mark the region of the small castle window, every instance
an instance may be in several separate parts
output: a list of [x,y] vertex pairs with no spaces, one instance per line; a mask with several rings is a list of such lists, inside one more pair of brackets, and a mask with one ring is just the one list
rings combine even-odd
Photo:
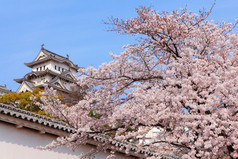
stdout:
[[38,67],[37,70],[38,72]]
[[40,67],[40,72],[42,69],[42,67]]
[[45,67],[44,65],[44,69],[45,71]]
[[55,64],[55,70],[57,70],[57,66]]
[[60,67],[58,67],[58,71],[60,71]]
[[62,72],[64,72],[64,68],[62,68]]

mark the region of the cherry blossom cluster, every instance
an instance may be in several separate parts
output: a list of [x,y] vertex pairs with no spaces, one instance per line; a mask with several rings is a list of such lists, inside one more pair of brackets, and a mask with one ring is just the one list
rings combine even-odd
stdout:
[[[128,20],[112,18],[106,23],[112,25],[111,30],[123,34],[128,34],[138,37],[136,44],[124,46],[124,51],[117,55],[112,54],[112,62],[102,64],[99,68],[89,67],[85,69],[81,68],[77,84],[82,88],[87,88],[85,97],[77,104],[71,107],[66,107],[55,99],[49,98],[55,95],[54,90],[47,90],[48,98],[41,99],[48,105],[43,107],[47,113],[64,121],[74,128],[79,135],[59,139],[51,147],[64,144],[73,147],[85,143],[89,134],[107,136],[109,141],[125,141],[132,144],[137,145],[138,149],[147,147],[157,152],[159,156],[171,151],[184,158],[220,158],[225,157],[238,158],[238,35],[232,32],[236,24],[225,23],[217,23],[206,20],[211,11],[202,10],[197,14],[190,12],[185,9],[169,12],[158,12],[150,8],[141,7],[136,9],[138,16]],[[146,141],[146,136],[152,128],[162,129],[150,142],[141,142],[141,140]]]

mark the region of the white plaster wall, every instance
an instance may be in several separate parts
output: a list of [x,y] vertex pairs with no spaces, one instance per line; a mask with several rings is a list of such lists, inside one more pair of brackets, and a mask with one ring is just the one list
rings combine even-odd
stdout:
[[[42,71],[46,70],[48,67],[48,69],[58,73],[61,73],[62,72],[62,68],[64,68],[64,71],[69,70],[69,68],[73,74],[75,76],[77,72],[77,71],[73,69],[70,69],[71,68],[67,65],[63,63],[59,63],[54,61],[47,61],[47,62],[37,65],[32,68],[32,71],[37,71],[37,67],[39,72],[40,71],[40,67],[42,67]],[[55,64],[57,67],[57,69],[55,69]],[[59,72],[58,67],[60,67],[60,71]],[[45,65],[45,70],[44,68]]]
[[36,86],[44,83],[45,77],[44,75],[44,77],[36,78],[37,79],[33,79],[30,81],[34,82],[35,87]]
[[[80,147],[76,152],[72,152],[66,147],[62,147],[58,149],[55,149],[51,151],[47,150],[41,150],[37,149],[37,147],[46,145],[56,138],[55,137],[47,134],[40,134],[39,132],[30,130],[30,129],[23,128],[17,129],[14,125],[10,125],[6,123],[0,121],[0,159],[78,159],[78,155],[84,152],[84,153],[89,151],[92,147],[87,145],[83,146]],[[105,159],[108,154],[104,153],[100,153],[96,155],[96,159]],[[133,158],[131,157],[125,156],[121,154],[117,155],[117,159],[122,159]]]
[[[52,67],[53,71],[57,71],[55,72],[60,73],[62,72],[62,68],[64,68],[64,70],[69,70],[70,68],[70,70],[74,76],[76,75],[77,71],[71,68],[67,65],[63,63],[53,62],[52,63]],[[55,70],[55,64],[57,66],[57,70]],[[60,71],[58,71],[58,67],[60,67]]]
[[17,89],[17,93],[21,92],[32,91],[26,84],[22,83],[18,90]]
[[37,86],[43,84],[47,81],[48,83],[51,79],[52,81],[52,76],[48,75],[44,75],[44,76],[33,79],[30,80],[35,84],[33,85]]
[[[42,71],[46,70],[47,68],[50,69],[51,69],[51,63],[52,62],[48,61],[47,62],[37,65],[32,68],[32,71],[37,71],[37,67],[39,72],[40,70],[40,67],[42,67],[42,68],[41,72]],[[45,65],[45,69],[44,68]]]
[[59,73],[59,71],[55,70],[55,67],[56,63],[52,61],[50,61],[49,70],[51,70],[55,72]]
[[[161,134],[162,131],[163,133],[163,129],[161,128],[157,128],[155,127],[151,129],[145,136],[145,140],[139,140],[140,143],[149,144],[156,141],[157,137],[157,136]],[[138,136],[138,138],[142,138],[142,136]],[[143,127],[140,128],[143,129]]]
[[67,82],[66,83],[63,79],[62,82],[62,83],[66,88],[67,90],[71,90],[71,86],[70,88],[71,84]]
[[[52,61],[47,61],[47,62],[40,64],[37,65],[32,68],[32,71],[37,71],[37,67],[39,72],[40,70],[40,67],[42,67],[42,68],[41,72],[42,71],[46,70],[48,67],[48,69],[58,73],[61,73],[62,72],[62,68],[64,68],[64,72],[65,70],[69,70],[69,67],[65,64],[59,63]],[[76,71],[71,69],[71,72],[74,74],[76,74]],[[57,69],[55,69],[55,64],[57,67]],[[60,71],[59,72],[58,67],[60,67]],[[44,68],[45,65],[45,69]]]
[[[50,67],[52,71],[54,71],[58,73],[61,73],[62,72],[62,68],[64,68],[64,71],[69,70],[69,67],[65,64],[59,63],[52,61],[51,63],[51,67]],[[59,72],[58,67],[60,67],[60,71]],[[57,66],[57,69],[55,69],[55,66]]]
[[45,76],[45,81],[43,82],[48,82],[52,80],[52,76],[48,75]]
[[77,70],[71,69],[72,74],[75,76],[76,76],[77,72]]

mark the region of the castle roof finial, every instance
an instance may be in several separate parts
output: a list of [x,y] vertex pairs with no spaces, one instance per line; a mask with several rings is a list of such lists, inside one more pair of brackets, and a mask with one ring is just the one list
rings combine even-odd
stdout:
[[44,49],[44,44],[42,44],[41,47],[41,49]]
[[67,59],[69,59],[69,55],[67,53],[66,57],[67,55]]

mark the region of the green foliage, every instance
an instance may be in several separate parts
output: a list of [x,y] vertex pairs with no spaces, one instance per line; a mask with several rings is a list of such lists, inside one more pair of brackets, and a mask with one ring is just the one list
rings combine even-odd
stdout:
[[9,103],[15,103],[18,98],[19,98],[19,94],[14,92],[13,93],[9,93],[4,95],[0,95],[0,103],[8,104]]
[[88,115],[89,117],[93,117],[97,119],[100,119],[101,117],[101,115],[99,114],[95,114],[94,116],[94,112],[91,110]]
[[[17,105],[17,109],[18,108],[33,112],[38,113],[38,114],[48,116],[45,112],[45,111],[40,109],[35,103],[38,102],[42,103],[42,100],[41,102],[40,97],[43,96],[39,93],[45,91],[39,88],[35,88],[31,93],[31,91],[27,92],[22,92],[18,93],[14,92],[2,95],[0,95],[0,103],[9,104],[13,104]],[[33,100],[34,97],[34,102]]]
[[132,132],[134,130],[129,126],[126,131],[127,132]]

